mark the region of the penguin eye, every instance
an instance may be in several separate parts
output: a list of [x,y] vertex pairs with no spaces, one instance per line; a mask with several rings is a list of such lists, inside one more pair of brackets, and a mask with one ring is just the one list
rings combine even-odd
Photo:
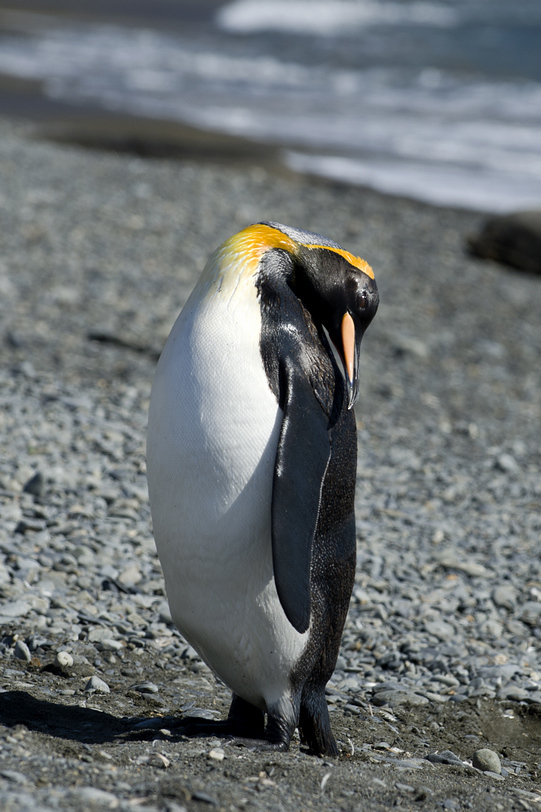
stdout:
[[368,301],[368,296],[366,292],[367,291],[363,291],[359,294],[358,299],[358,303],[359,309],[364,309],[367,307]]

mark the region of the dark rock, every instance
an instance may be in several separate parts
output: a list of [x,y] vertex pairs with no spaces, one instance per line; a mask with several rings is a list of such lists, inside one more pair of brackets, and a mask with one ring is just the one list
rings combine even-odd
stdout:
[[493,217],[488,220],[479,234],[470,236],[468,240],[470,251],[475,255],[533,273],[541,273],[541,210],[534,210]]
[[195,791],[192,795],[192,799],[204,803],[214,806],[219,806],[219,801],[212,796],[204,792],[199,791]]
[[23,488],[23,492],[39,497],[42,494],[44,485],[44,478],[42,473],[38,471],[26,482]]
[[454,766],[464,766],[460,758],[450,750],[445,750],[439,753],[431,753],[426,756],[426,759],[432,763],[436,763]]

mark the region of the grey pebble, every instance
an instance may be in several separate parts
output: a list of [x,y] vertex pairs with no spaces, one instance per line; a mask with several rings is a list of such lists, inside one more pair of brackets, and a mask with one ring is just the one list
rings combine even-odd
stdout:
[[495,587],[492,593],[492,598],[496,606],[504,608],[511,612],[515,608],[517,600],[517,594],[515,588],[510,585],[500,585]]
[[130,686],[130,690],[142,693],[146,693],[155,694],[159,692],[158,686],[154,683],[150,682],[142,682]]
[[192,799],[198,801],[214,806],[219,806],[219,800],[207,793],[200,791],[194,791],[192,794]]
[[32,654],[28,646],[25,642],[21,640],[17,640],[14,649],[13,656],[17,659],[25,661],[30,662],[32,658]]
[[487,748],[483,748],[474,752],[472,759],[472,765],[476,768],[483,771],[488,771],[500,775],[501,773],[501,762],[497,753]]
[[499,689],[497,693],[498,698],[511,700],[516,701],[522,701],[526,699],[529,695],[528,691],[516,685],[508,685]]
[[97,646],[98,650],[103,651],[117,652],[122,650],[124,647],[123,642],[109,637],[105,637],[97,642]]
[[27,776],[20,772],[15,770],[5,769],[0,769],[0,776],[4,778],[12,783],[21,784],[27,784],[29,780]]
[[522,610],[519,616],[522,621],[532,627],[536,627],[541,625],[541,602],[535,601],[528,601],[523,605]]
[[98,805],[107,808],[115,808],[118,804],[118,799],[113,793],[97,788],[87,786],[71,790],[70,795],[76,802],[82,805],[88,805],[92,807]]
[[106,682],[100,678],[95,675],[93,675],[88,681],[85,686],[85,691],[87,692],[110,693],[110,689]]
[[497,458],[496,463],[497,468],[505,473],[513,473],[517,471],[519,467],[516,461],[512,455],[507,453],[503,453]]
[[429,701],[426,697],[411,691],[401,689],[391,690],[379,691],[372,699],[372,703],[377,706],[386,706],[405,705],[418,706],[427,705]]
[[44,488],[44,478],[42,473],[38,471],[24,484],[23,489],[23,493],[28,493],[34,496],[41,496]]
[[398,782],[396,784],[395,782],[395,787],[401,791],[409,793],[411,793],[415,791],[415,787],[410,785]]
[[452,639],[455,632],[453,625],[442,620],[425,621],[425,629],[428,634],[435,636],[443,641]]
[[432,753],[427,755],[426,759],[432,763],[439,764],[451,765],[456,766],[464,766],[464,764],[460,758],[456,754],[449,750],[445,750],[438,753]]
[[17,600],[13,601],[9,601],[2,604],[0,608],[0,615],[4,618],[18,618],[27,614],[30,610],[30,605],[27,601],[21,600]]

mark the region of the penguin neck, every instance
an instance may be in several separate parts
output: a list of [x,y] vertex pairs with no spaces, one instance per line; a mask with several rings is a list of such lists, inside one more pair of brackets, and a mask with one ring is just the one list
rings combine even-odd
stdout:
[[329,419],[329,428],[333,425],[346,403],[346,391],[343,377],[322,324],[317,324],[307,307],[291,288],[292,261],[290,255],[277,251],[263,257],[255,282],[257,288],[262,321],[260,350],[270,387],[280,404],[283,394],[280,383],[281,369],[286,354],[293,352],[317,399]]

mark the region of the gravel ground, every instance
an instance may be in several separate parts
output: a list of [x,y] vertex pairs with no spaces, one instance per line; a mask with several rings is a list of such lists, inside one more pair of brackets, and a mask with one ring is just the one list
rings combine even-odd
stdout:
[[[0,428],[0,808],[9,811],[62,809],[179,810],[183,809],[332,810],[436,809],[539,810],[541,698],[540,428],[541,280],[466,256],[465,236],[480,226],[479,215],[435,208],[260,168],[150,160],[39,142],[27,126],[0,121]],[[152,538],[145,479],[144,434],[152,374],[160,348],[210,251],[229,235],[260,218],[276,220],[323,233],[373,264],[381,294],[381,308],[365,339],[359,409],[358,574],[337,669],[328,689],[332,723],[343,754],[335,761],[307,756],[294,741],[289,754],[264,754],[211,739],[186,740],[174,733],[171,717],[183,712],[220,717],[227,710],[229,694],[172,627]]]

